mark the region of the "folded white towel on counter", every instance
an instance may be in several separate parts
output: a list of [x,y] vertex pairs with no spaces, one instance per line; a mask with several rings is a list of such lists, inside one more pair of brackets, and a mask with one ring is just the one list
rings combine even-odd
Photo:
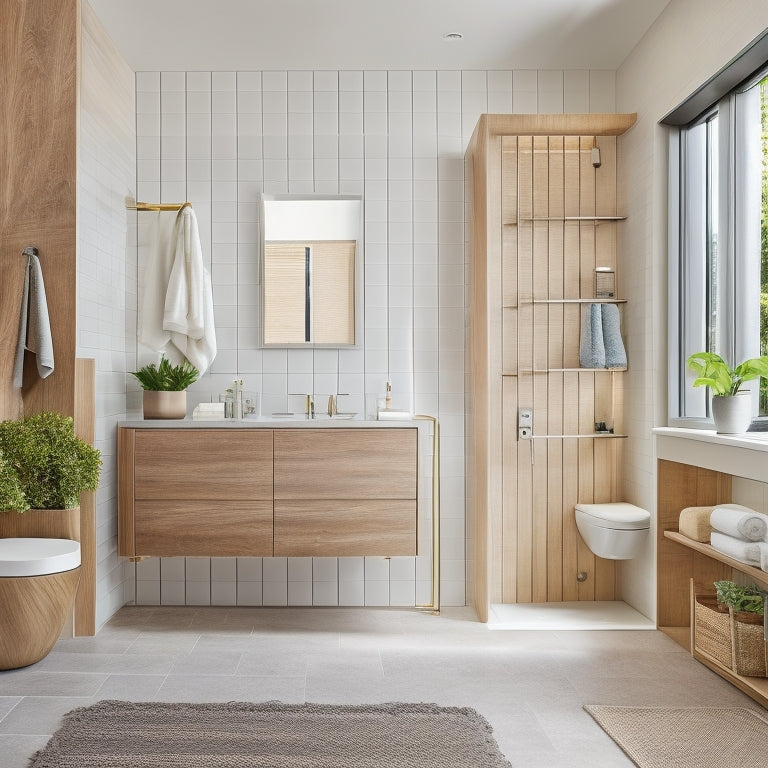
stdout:
[[590,303],[582,307],[581,329],[579,359],[581,367],[588,368],[601,368],[606,366],[606,351],[603,336],[602,314],[600,304]]
[[713,529],[710,542],[713,549],[727,555],[740,562],[759,567],[761,567],[761,560],[762,556],[761,547],[762,542],[752,542],[741,540],[714,530]]
[[768,535],[768,517],[751,509],[738,504],[720,504],[715,507],[710,518],[710,523],[713,529],[733,537],[749,541],[758,541],[765,540]]

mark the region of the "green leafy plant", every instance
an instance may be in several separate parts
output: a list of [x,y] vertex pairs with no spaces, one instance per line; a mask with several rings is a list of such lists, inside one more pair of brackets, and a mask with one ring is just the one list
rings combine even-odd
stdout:
[[153,363],[147,365],[132,373],[144,390],[155,391],[183,391],[199,378],[199,370],[186,360],[176,366],[172,365],[168,359],[163,357],[157,366]]
[[101,464],[100,451],[74,435],[73,419],[54,412],[43,412],[18,421],[0,421],[0,450],[5,468],[0,467],[0,477],[6,477],[5,487],[8,491],[21,490],[22,498],[16,497],[16,502],[7,507],[0,504],[0,508],[15,509],[20,512],[29,509],[68,509],[78,506],[80,492],[97,488]]
[[697,373],[698,378],[693,383],[693,387],[704,386],[710,387],[713,394],[727,397],[736,395],[743,383],[764,376],[768,376],[768,356],[749,359],[732,368],[717,354],[708,352],[701,352],[690,355],[687,361],[688,367]]
[[5,458],[0,450],[0,510],[14,510],[21,512],[26,511],[29,507],[17,475],[12,466]]
[[723,580],[714,582],[718,602],[733,608],[734,612],[743,612],[764,615],[764,599],[768,594],[754,585],[749,586]]

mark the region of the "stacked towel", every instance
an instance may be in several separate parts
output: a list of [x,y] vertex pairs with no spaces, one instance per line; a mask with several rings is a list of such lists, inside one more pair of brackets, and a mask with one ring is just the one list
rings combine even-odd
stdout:
[[748,541],[764,541],[768,536],[768,516],[759,513],[746,507],[736,504],[722,504],[716,506],[713,511],[710,520],[712,528],[721,533],[740,539]]
[[712,527],[711,544],[713,548],[741,562],[758,567],[768,573],[768,516],[738,504],[720,504],[714,508],[710,517],[710,523]]
[[761,550],[764,546],[768,550],[768,545],[763,542],[753,542],[741,540],[713,530],[711,536],[711,544],[713,548],[722,553],[727,555],[740,562],[759,567],[761,566]]
[[582,316],[579,359],[581,367],[590,368],[600,368],[606,366],[606,351],[604,342],[601,309],[601,304],[586,304],[582,309]]

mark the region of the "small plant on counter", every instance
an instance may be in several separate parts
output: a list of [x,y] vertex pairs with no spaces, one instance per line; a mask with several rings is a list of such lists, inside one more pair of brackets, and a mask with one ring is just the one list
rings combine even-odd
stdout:
[[749,586],[735,583],[731,581],[721,580],[714,583],[718,602],[731,607],[735,613],[751,613],[762,616],[764,612],[764,599],[768,594],[754,585]]
[[12,420],[0,422],[0,451],[2,455],[0,466],[0,485],[7,491],[20,490],[21,494],[11,506],[0,505],[3,509],[13,509],[22,512],[30,508],[42,510],[71,509],[78,506],[80,493],[86,490],[96,490],[101,464],[100,451],[74,435],[73,418],[54,412],[43,412],[17,421]]
[[714,395],[725,397],[735,396],[739,391],[742,384],[762,376],[768,377],[768,356],[749,359],[732,368],[718,354],[707,352],[701,352],[690,355],[687,360],[688,367],[697,373],[698,378],[692,383],[694,387],[705,386],[709,387]]
[[178,365],[172,365],[168,359],[163,356],[158,365],[151,363],[131,373],[137,380],[144,391],[184,391],[199,378],[199,370],[186,359]]

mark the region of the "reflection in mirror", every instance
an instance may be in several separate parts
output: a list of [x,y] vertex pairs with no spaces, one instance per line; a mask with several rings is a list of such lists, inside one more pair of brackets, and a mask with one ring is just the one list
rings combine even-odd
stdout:
[[357,342],[361,314],[362,280],[361,233],[361,199],[346,197],[307,197],[273,196],[264,194],[262,198],[264,240],[262,250],[262,322],[264,346],[305,346],[320,345],[328,347],[351,346]]

